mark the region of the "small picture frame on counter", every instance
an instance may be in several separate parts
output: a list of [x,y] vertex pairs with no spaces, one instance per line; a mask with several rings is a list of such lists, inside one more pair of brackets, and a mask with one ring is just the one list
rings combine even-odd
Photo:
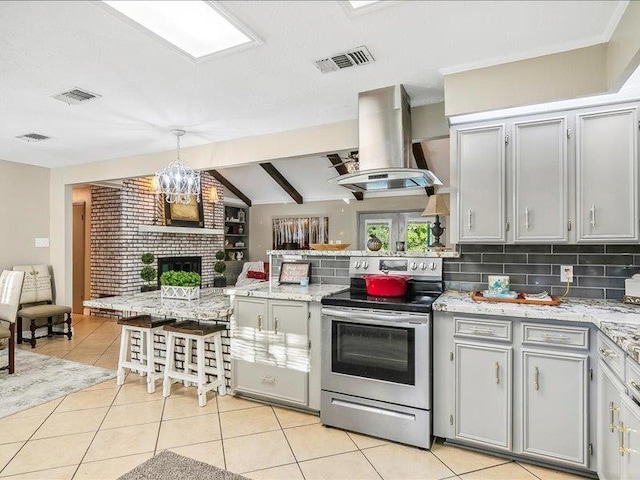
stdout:
[[310,278],[311,268],[311,262],[283,262],[280,268],[280,272],[278,282],[281,284],[297,284],[299,285],[304,278]]

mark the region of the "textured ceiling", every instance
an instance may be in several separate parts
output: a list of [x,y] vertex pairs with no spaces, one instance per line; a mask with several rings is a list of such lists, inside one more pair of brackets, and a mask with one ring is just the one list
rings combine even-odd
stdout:
[[[451,71],[539,55],[606,41],[627,2],[611,1],[441,1],[398,1],[351,16],[342,1],[221,1],[221,5],[262,40],[262,44],[196,64],[93,1],[1,1],[0,6],[0,159],[54,167],[167,150],[175,145],[168,129],[178,127],[189,131],[182,144],[187,146],[344,120],[357,117],[357,92],[399,83],[406,85],[414,106],[443,100],[441,71]],[[365,44],[377,60],[374,64],[324,75],[316,69],[313,60]],[[75,85],[102,95],[102,99],[71,107],[47,96]],[[27,143],[12,137],[33,132],[53,137],[43,143]]]

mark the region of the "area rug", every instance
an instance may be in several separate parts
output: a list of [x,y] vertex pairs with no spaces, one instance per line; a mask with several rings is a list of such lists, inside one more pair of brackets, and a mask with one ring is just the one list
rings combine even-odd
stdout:
[[[115,371],[53,357],[16,349],[15,373],[10,375],[4,370],[0,372],[0,418],[7,416],[83,389],[115,377]],[[2,362],[6,362],[6,348],[2,356]]]
[[248,480],[247,478],[199,461],[188,458],[167,450],[164,450],[155,456],[119,478],[119,480],[173,480],[178,479],[201,480]]

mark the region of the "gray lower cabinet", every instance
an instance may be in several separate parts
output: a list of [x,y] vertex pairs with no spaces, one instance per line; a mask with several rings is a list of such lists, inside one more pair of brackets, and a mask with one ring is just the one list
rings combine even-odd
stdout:
[[621,401],[626,388],[604,362],[600,361],[598,371],[597,420],[598,456],[598,473],[601,480],[617,480],[622,478],[622,463],[619,450],[619,430],[621,411]]
[[629,357],[616,345],[603,335],[599,333],[597,350],[598,362],[597,429],[598,433],[598,473],[600,480],[640,480],[640,407],[638,403],[640,395],[640,367],[637,362]]
[[508,347],[471,343],[455,342],[455,438],[488,444],[502,449],[511,450],[512,419],[511,408],[512,374],[512,348]]
[[232,384],[234,391],[251,394],[301,406],[309,406],[308,390],[310,359],[308,330],[309,326],[309,303],[301,301],[275,300],[250,297],[236,297],[234,305],[234,312],[231,329]]
[[522,358],[523,399],[522,406],[522,452],[547,459],[551,458],[587,467],[588,447],[587,448],[588,402],[587,378],[588,374],[588,356],[583,354],[570,354],[557,351],[538,351],[522,349]]
[[591,426],[595,419],[589,408],[593,386],[590,368],[590,346],[591,330],[589,326],[551,321],[532,321],[505,317],[437,311],[434,315],[434,388],[434,435],[446,438],[452,442],[514,455],[578,470],[596,470],[591,454]]

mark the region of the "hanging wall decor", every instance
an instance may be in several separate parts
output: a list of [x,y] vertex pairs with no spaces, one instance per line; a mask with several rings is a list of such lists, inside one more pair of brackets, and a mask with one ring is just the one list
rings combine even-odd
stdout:
[[274,218],[272,222],[273,230],[273,249],[278,250],[306,250],[310,248],[310,244],[328,243],[329,236],[328,232],[329,218],[324,216],[318,217],[310,217],[282,217]]

